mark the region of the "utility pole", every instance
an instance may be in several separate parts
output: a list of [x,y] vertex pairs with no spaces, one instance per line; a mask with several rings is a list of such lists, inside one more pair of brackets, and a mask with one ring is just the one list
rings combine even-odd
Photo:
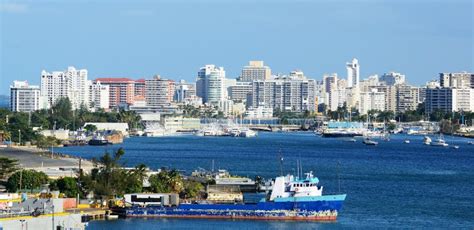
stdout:
[[55,223],[54,218],[54,203],[52,206],[52,230],[55,230],[55,224],[54,221]]
[[23,170],[20,171],[20,177],[19,188],[20,192],[22,188],[22,174]]

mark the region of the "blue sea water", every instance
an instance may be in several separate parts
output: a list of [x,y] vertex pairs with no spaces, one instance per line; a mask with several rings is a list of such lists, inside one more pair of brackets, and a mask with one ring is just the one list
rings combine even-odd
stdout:
[[[312,170],[319,178],[326,194],[347,193],[347,198],[336,223],[317,223],[266,221],[161,219],[130,219],[111,221],[92,221],[87,229],[289,229],[390,228],[474,228],[474,145],[467,145],[468,139],[447,137],[449,148],[426,146],[422,144],[422,136],[393,135],[390,142],[380,140],[378,147],[362,145],[361,139],[354,143],[341,139],[321,138],[307,132],[299,133],[261,133],[255,138],[207,137],[200,137],[189,135],[156,138],[146,137],[134,137],[126,139],[123,144],[104,147],[94,147],[90,146],[60,148],[60,152],[87,158],[100,157],[106,150],[112,151],[122,146],[126,151],[122,162],[129,167],[143,162],[152,168],[168,167],[184,170],[188,173],[199,167],[210,169],[214,159],[216,168],[228,169],[231,173],[252,177],[259,175],[269,179],[280,174],[279,149],[284,157],[284,173],[291,173],[295,171],[297,158],[302,161],[304,171]],[[412,141],[409,145],[402,141],[407,138]],[[459,149],[450,148],[454,144],[459,145]]]

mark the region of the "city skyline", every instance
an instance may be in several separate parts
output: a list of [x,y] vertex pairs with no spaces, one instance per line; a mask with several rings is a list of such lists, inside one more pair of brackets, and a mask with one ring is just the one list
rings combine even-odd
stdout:
[[[455,4],[435,1],[407,2],[384,1],[380,3],[368,1],[335,2],[279,1],[271,4],[267,1],[252,3],[248,1],[230,2],[205,1],[201,2],[178,2],[162,1],[155,4],[145,1],[134,3],[121,2],[113,5],[109,2],[96,3],[90,8],[87,4],[76,1],[71,3],[53,2],[5,1],[0,4],[1,28],[0,95],[7,95],[13,80],[27,80],[30,84],[39,85],[39,78],[42,70],[62,70],[70,66],[88,69],[91,79],[106,77],[150,78],[157,74],[176,80],[195,81],[200,67],[207,64],[225,67],[228,78],[237,78],[243,66],[247,65],[249,60],[262,60],[276,73],[286,74],[295,69],[301,69],[307,76],[321,81],[323,74],[337,73],[341,77],[346,76],[345,63],[355,58],[360,61],[360,80],[374,74],[380,75],[392,71],[403,73],[412,85],[421,85],[430,80],[437,79],[440,72],[473,72],[472,20],[471,15],[472,1],[456,1]],[[203,10],[214,12],[211,16],[198,13]],[[347,14],[351,10],[358,13]]]

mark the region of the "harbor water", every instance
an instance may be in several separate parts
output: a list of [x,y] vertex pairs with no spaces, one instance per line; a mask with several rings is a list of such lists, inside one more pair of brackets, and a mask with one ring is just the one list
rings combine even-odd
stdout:
[[[380,228],[474,228],[474,145],[467,145],[469,139],[446,137],[449,147],[435,147],[423,145],[423,136],[395,135],[388,141],[379,140],[379,144],[375,146],[363,145],[361,139],[351,142],[344,139],[326,138],[318,137],[309,132],[297,132],[293,133],[260,133],[256,138],[202,137],[187,135],[168,137],[133,137],[126,139],[122,145],[100,146],[67,147],[54,150],[64,153],[90,159],[99,157],[106,151],[112,152],[122,146],[126,152],[122,159],[125,166],[134,166],[142,162],[154,169],[165,167],[183,170],[188,174],[199,167],[211,169],[213,159],[215,167],[229,170],[233,174],[252,177],[258,175],[268,179],[280,175],[280,150],[283,157],[283,173],[296,173],[296,160],[301,160],[304,171],[312,171],[319,178],[325,194],[346,193],[347,198],[336,223],[289,222],[269,221],[163,219],[125,219],[110,221],[92,221],[86,229],[286,229],[297,229]],[[404,139],[409,139],[411,143],[405,144]],[[459,149],[451,148],[458,144]]]

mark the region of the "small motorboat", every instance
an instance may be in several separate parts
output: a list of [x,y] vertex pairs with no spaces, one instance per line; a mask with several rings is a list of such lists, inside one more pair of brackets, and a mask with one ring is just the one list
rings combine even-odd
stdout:
[[458,145],[454,145],[453,148],[455,149],[459,149],[459,146]]
[[450,145],[444,141],[446,140],[439,138],[441,139],[437,139],[436,141],[430,143],[430,146],[441,147],[447,147]]
[[430,145],[432,141],[430,137],[426,136],[425,136],[423,140],[423,143],[426,145]]
[[378,142],[374,141],[369,138],[365,138],[363,141],[364,144],[367,145],[378,145]]
[[406,139],[404,141],[405,144],[409,144],[410,142],[410,140]]

